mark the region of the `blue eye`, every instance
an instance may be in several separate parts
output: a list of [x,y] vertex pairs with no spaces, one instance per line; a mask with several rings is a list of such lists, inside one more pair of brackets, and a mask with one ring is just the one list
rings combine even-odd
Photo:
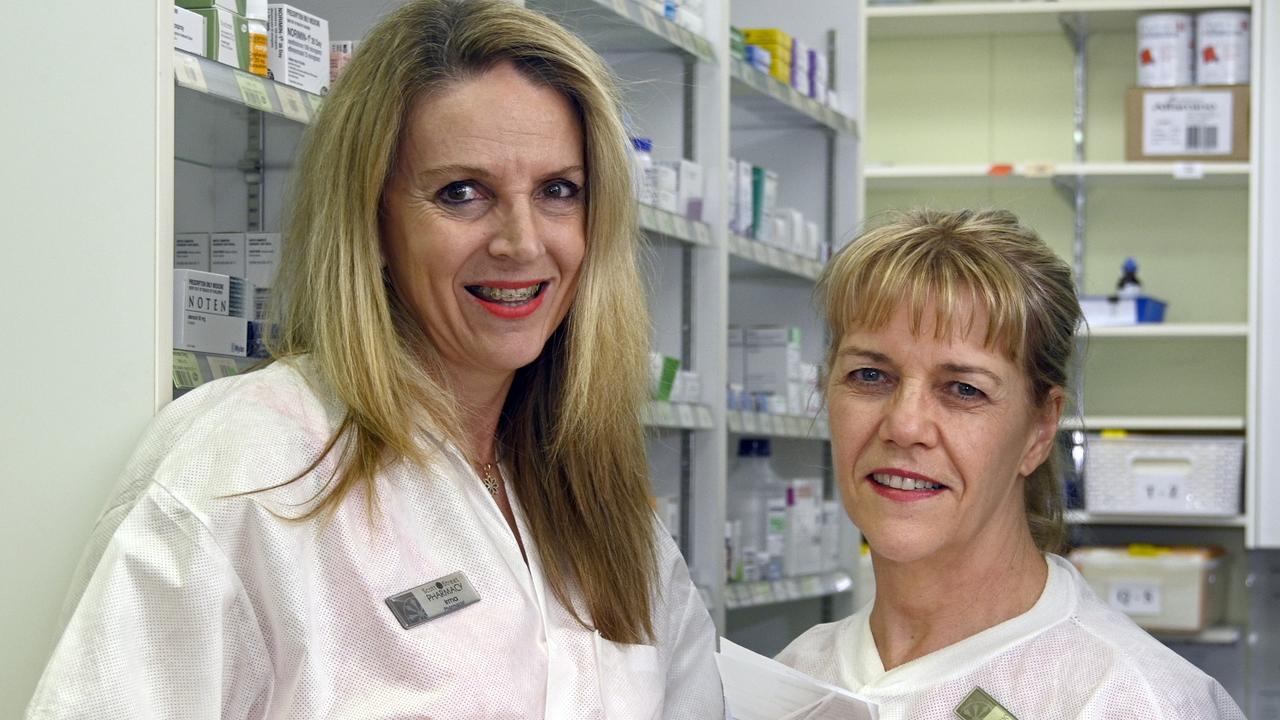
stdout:
[[479,198],[479,193],[473,184],[468,182],[453,182],[441,189],[437,195],[438,199],[445,204],[458,205],[475,200]]
[[964,399],[981,398],[984,394],[981,390],[969,384],[961,382],[955,382],[952,386],[956,394]]
[[851,377],[856,381],[864,383],[873,384],[878,383],[884,380],[884,374],[879,370],[872,368],[861,368],[851,372]]

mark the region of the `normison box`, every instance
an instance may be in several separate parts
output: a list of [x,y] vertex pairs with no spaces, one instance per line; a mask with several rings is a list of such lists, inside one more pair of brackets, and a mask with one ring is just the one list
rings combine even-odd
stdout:
[[1127,548],[1101,547],[1082,547],[1072,552],[1070,558],[1097,595],[1110,606],[1127,614],[1138,624],[1148,630],[1170,632],[1198,632],[1221,620],[1225,606],[1226,583],[1222,574],[1221,549],[1208,547],[1163,547],[1148,545],[1132,545]]
[[1145,435],[1103,433],[1089,435],[1086,441],[1085,464],[1085,509],[1098,513],[1231,516],[1240,513],[1244,440],[1238,437]]
[[317,95],[327,95],[330,82],[331,70],[329,57],[330,45],[328,21],[287,4],[268,4],[268,31],[269,37],[268,76],[272,79]]
[[248,15],[248,0],[175,0],[175,6],[190,9],[212,8],[217,7],[242,15]]
[[1134,161],[1249,161],[1249,86],[1225,86],[1212,86],[1172,88],[1129,88],[1126,98],[1126,160]]

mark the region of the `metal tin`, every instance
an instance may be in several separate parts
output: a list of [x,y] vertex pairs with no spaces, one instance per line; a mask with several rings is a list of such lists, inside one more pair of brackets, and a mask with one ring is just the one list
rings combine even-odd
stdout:
[[1189,13],[1152,13],[1139,16],[1137,24],[1137,37],[1138,85],[1142,87],[1170,87],[1191,85],[1193,79],[1194,59],[1193,19]]
[[1196,19],[1196,82],[1202,85],[1231,85],[1248,84],[1250,79],[1250,13],[1246,11],[1207,11],[1199,14]]

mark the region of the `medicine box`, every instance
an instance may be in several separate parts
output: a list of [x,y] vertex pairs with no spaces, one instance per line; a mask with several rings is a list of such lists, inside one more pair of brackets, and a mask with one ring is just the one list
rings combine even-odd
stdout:
[[785,413],[790,380],[800,379],[800,331],[799,327],[773,326],[750,326],[744,330],[745,362],[745,385],[748,392],[754,394],[768,394],[780,398],[781,405],[777,412]]
[[347,64],[351,59],[358,44],[358,41],[330,41],[330,88],[335,83]]
[[248,0],[175,0],[175,6],[192,10],[196,9],[219,8],[244,16],[248,15]]
[[173,308],[173,348],[244,357],[248,353],[249,341],[247,314],[253,293],[253,287],[241,279],[218,274],[189,270],[175,270],[173,280],[174,303]]
[[1118,434],[1088,434],[1085,449],[1085,508],[1094,513],[1232,516],[1240,514],[1244,442],[1243,438],[1227,436],[1190,436]]
[[246,234],[238,233],[211,233],[209,237],[209,271],[242,279],[246,277]]
[[757,240],[769,243],[773,227],[772,222],[777,201],[778,183],[778,176],[776,172],[762,167],[751,167],[752,179],[751,191],[752,203],[752,221],[753,237]]
[[1225,606],[1226,587],[1221,549],[1206,547],[1160,547],[1148,545],[1132,545],[1127,548],[1103,547],[1083,547],[1071,552],[1070,559],[1101,600],[1116,609],[1126,613],[1139,625],[1149,630],[1168,632],[1198,632],[1221,620]]
[[1246,85],[1171,88],[1129,88],[1126,97],[1126,159],[1130,161],[1249,161],[1249,107],[1250,87]]
[[329,59],[330,46],[328,21],[287,4],[268,4],[269,57],[268,74],[272,79],[317,95],[324,95],[328,93],[331,71]]
[[745,339],[743,327],[730,325],[728,329],[728,383],[745,387]]
[[205,26],[204,56],[223,64],[247,71],[250,63],[250,51],[247,21],[243,15],[221,7],[195,9],[194,11],[203,18]]
[[840,524],[845,518],[843,509],[839,501],[825,499],[822,503],[821,514],[821,556],[820,571],[825,572],[836,570],[840,563]]
[[208,233],[176,233],[174,237],[174,269],[186,269],[206,272],[210,270],[209,244],[210,238]]
[[192,11],[175,6],[173,20],[174,48],[180,50],[201,56],[205,56],[205,19],[200,15]]
[[257,288],[269,288],[273,286],[281,258],[281,233],[245,233],[245,268],[244,277]]
[[704,198],[704,184],[701,164],[685,159],[673,161],[664,161],[658,164],[670,168],[676,173],[677,200],[675,212],[693,220],[700,221],[702,216],[702,209]]
[[737,215],[734,229],[740,236],[749,238],[754,237],[753,225],[754,217],[753,181],[754,169],[750,162],[739,159],[737,163],[737,184],[735,190],[737,201]]
[[660,401],[670,401],[676,375],[680,368],[680,360],[657,353],[650,353],[650,390],[652,399]]

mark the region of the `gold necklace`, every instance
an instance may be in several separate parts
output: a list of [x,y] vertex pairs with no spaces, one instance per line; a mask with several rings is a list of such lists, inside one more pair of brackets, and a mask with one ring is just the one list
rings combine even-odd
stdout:
[[483,463],[480,468],[480,475],[482,482],[489,493],[494,497],[498,497],[500,471],[495,463]]

